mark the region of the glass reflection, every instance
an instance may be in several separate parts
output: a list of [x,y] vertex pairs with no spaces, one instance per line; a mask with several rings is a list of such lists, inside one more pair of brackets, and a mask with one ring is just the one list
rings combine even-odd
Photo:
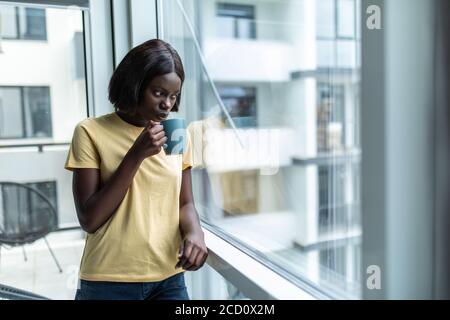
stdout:
[[[176,47],[188,67],[182,114],[190,122],[189,131],[194,142],[194,181],[197,208],[203,219],[230,236],[264,261],[270,261],[286,272],[313,285],[332,297],[360,298],[360,243],[361,235],[360,202],[359,87],[360,51],[358,0],[210,1],[172,1],[164,1],[164,38]],[[194,29],[194,35],[183,18],[183,10]],[[200,43],[201,52],[196,52],[195,41]],[[214,89],[219,93],[221,101],[217,101]],[[213,80],[205,76],[205,68]]]

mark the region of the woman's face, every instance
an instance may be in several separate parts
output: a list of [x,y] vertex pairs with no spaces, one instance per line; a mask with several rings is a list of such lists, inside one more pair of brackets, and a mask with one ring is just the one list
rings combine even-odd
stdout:
[[181,80],[176,73],[172,72],[172,73],[165,74],[154,78],[147,87],[143,95],[141,104],[138,106],[137,110],[141,117],[147,121],[151,120],[159,122],[166,119],[176,102],[181,89]]

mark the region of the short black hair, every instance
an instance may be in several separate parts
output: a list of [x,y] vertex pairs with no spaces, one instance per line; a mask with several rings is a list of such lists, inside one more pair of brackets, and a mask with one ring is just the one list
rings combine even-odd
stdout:
[[[181,80],[181,86],[182,87],[185,77],[183,65],[180,57],[177,52],[171,45],[164,41],[159,39],[153,39],[145,42],[131,50],[122,60],[112,75],[109,85],[109,101],[113,104],[116,111],[119,110],[128,113],[133,113],[141,102],[145,90],[150,82],[156,77],[170,73],[175,72]],[[180,93],[177,98],[174,106],[171,111],[177,112],[179,110],[181,95],[181,88]]]

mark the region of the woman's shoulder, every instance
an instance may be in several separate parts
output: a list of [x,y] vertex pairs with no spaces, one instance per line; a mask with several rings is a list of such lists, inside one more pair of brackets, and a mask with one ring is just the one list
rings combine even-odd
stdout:
[[106,129],[111,128],[111,126],[114,120],[114,113],[109,113],[111,114],[108,114],[96,117],[90,117],[83,120],[78,123],[76,127],[79,128],[79,127],[90,131],[91,130]]

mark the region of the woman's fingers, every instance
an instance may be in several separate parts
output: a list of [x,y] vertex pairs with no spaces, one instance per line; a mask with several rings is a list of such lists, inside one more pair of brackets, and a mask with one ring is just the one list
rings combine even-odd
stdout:
[[197,268],[196,270],[202,267],[206,261],[208,256],[208,252],[202,251],[200,252],[202,253],[197,256],[197,260],[196,262]]
[[208,255],[208,250],[198,245],[193,242],[188,240],[184,240],[181,245],[179,252],[179,257],[178,255],[179,260],[175,268],[181,267],[185,270],[189,271],[193,271],[197,270],[203,266],[207,259]]
[[203,266],[206,261],[208,254],[208,253],[200,249],[197,255],[194,266],[189,270],[191,271],[195,271],[199,269]]
[[200,250],[196,247],[194,247],[191,252],[190,256],[188,257],[187,258],[184,264],[183,266],[182,264],[183,269],[190,271],[197,266],[195,264],[197,256]]
[[176,266],[176,268],[180,267],[184,265],[187,259],[190,255],[192,250],[193,244],[185,240],[183,246],[183,251]]
[[186,251],[183,252],[179,259],[180,259],[176,267],[176,268],[181,267],[185,270],[190,271],[195,271],[202,267],[206,261],[208,254],[208,253],[203,250],[199,247],[195,246],[192,246],[190,250]]
[[163,138],[157,141],[156,144],[156,145],[160,147],[164,145],[165,141],[166,143],[168,139],[166,138],[168,137],[163,136]]
[[159,133],[159,132],[163,132],[164,130],[163,131],[163,126],[159,124],[152,126],[149,130],[149,132],[153,135],[155,135]]
[[156,142],[160,140],[164,137],[165,137],[165,133],[166,132],[162,131],[158,133],[153,136],[154,141],[156,141]]

